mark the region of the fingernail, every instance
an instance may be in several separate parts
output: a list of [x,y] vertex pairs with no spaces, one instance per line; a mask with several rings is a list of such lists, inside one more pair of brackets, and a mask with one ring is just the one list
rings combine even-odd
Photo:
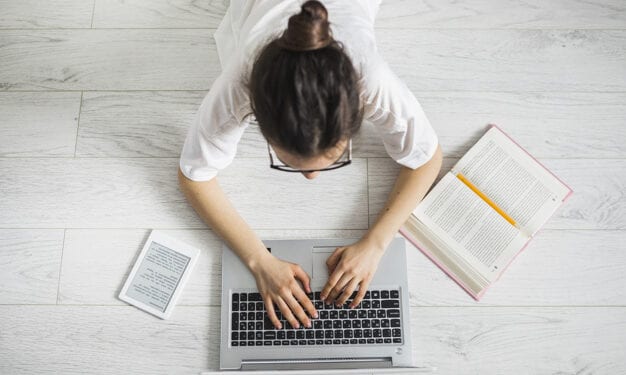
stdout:
[[313,315],[314,316],[312,317],[317,319],[318,317],[318,313],[316,313]]
[[320,297],[322,300],[325,300],[327,296],[325,294],[321,294]]
[[311,328],[311,324],[309,321],[306,326],[307,328]]
[[294,327],[295,329],[296,327],[296,329],[300,327],[299,324],[295,324]]

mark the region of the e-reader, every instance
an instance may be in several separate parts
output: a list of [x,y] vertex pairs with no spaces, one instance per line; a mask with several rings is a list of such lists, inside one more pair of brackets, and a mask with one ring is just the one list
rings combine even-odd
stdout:
[[195,264],[200,253],[198,249],[167,235],[160,231],[152,231],[145,243],[119,295],[120,299],[162,319],[167,319],[170,315]]

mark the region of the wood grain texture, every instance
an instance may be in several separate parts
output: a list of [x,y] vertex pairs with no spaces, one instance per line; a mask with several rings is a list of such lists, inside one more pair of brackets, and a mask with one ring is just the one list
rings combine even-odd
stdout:
[[626,293],[622,286],[626,284],[626,257],[623,251],[623,244],[626,239],[626,233],[622,231],[566,230],[542,230],[514,261],[497,282],[492,285],[480,302],[475,301],[412,244],[407,243],[410,293],[412,306],[565,306],[581,306],[626,305]]
[[15,28],[90,28],[91,22],[93,5],[95,0],[56,0],[52,1],[24,0],[17,1],[11,0],[0,0],[0,29]]
[[0,348],[0,372],[7,374],[61,373],[68,374],[118,374],[122,373],[145,374],[163,373],[172,374],[195,374],[218,363],[218,341],[214,339],[219,336],[219,309],[214,308],[178,306],[174,311],[170,320],[161,320],[131,306],[0,306]]
[[206,93],[201,91],[162,91],[157,92],[84,92],[80,126],[77,141],[76,156],[119,157],[179,157],[187,132]]
[[[0,227],[15,228],[205,228],[178,189],[177,175],[178,159],[143,158],[139,159],[114,159],[102,158],[80,159],[63,158],[47,159],[5,159],[0,159],[0,175],[12,177],[2,183],[3,198],[0,202],[0,212],[20,212],[20,215],[0,215]],[[244,219],[253,227],[261,229],[367,229],[367,169],[365,159],[355,159],[349,168],[325,173],[313,181],[306,180],[302,175],[271,170],[267,159],[252,159],[238,158],[219,177],[220,184]]]
[[[626,202],[623,198],[623,192],[626,187],[626,182],[623,177],[626,172],[626,160],[622,159],[539,159],[541,163],[572,188],[574,193],[546,224],[544,228],[555,229],[625,229],[626,225]],[[399,167],[394,161],[388,158],[369,158],[368,163],[368,178],[370,210],[369,209],[370,225],[374,223],[380,211],[384,207],[387,197],[393,186],[392,178],[398,174]],[[440,174],[445,173],[459,160],[455,158],[445,158]]]
[[[61,372],[71,374],[75,373],[116,374],[128,371],[130,365],[134,374],[163,373],[197,373],[203,370],[216,370],[219,366],[219,307],[178,306],[169,321],[159,320],[131,306],[0,306],[0,348],[0,372],[9,374]],[[544,307],[451,308],[447,307],[412,307],[411,312],[411,332],[414,345],[413,356],[416,364],[435,366],[438,374],[469,373],[494,374],[517,373],[521,368],[533,373],[576,373],[615,374],[625,372],[626,366],[622,355],[626,336],[625,307],[548,308]]]
[[[622,91],[626,83],[626,65],[622,63],[626,57],[626,30],[474,30],[423,30],[418,32],[408,32],[404,29],[383,29],[376,32],[381,54],[409,87],[415,91]],[[0,61],[4,61],[4,68],[0,73],[0,88],[6,90],[207,90],[220,71],[211,29],[182,29],[172,30],[152,29],[148,30],[90,30],[0,31],[0,37],[4,42],[0,48]]]
[[376,24],[377,28],[410,28],[414,29],[433,28],[440,29],[455,28],[466,29],[523,28],[528,29],[545,28],[549,29],[556,28],[613,28],[624,29],[626,25],[626,7],[622,1],[616,0],[593,1],[575,0],[544,1],[538,0],[520,1],[516,0],[490,1],[471,0],[460,3],[453,0],[434,1],[428,0],[384,0],[380,7]]
[[76,145],[76,136],[81,97],[81,93],[75,92],[66,93],[56,92],[40,92],[18,93],[0,92],[0,140],[0,157],[21,157],[73,156]]
[[140,28],[144,27],[151,28],[217,28],[224,15],[229,4],[228,0],[217,1],[213,0],[202,0],[198,1],[186,0],[106,0],[97,0],[94,11],[93,28]]
[[[544,230],[527,248],[479,303],[474,301],[412,245],[407,242],[407,263],[412,306],[563,306],[626,305],[626,293],[621,286],[626,282],[626,257],[621,249],[626,237],[626,233],[622,231],[572,231]],[[150,230],[113,229],[109,230],[67,230],[59,288],[59,303],[86,305],[122,305],[117,296]],[[168,230],[167,233],[202,250],[201,256],[180,300],[179,305],[219,306],[221,291],[221,240],[210,230]],[[347,231],[257,230],[257,235],[263,239],[310,238],[359,238],[365,231],[351,230]],[[93,268],[98,269],[98,278],[93,277]]]
[[207,89],[220,70],[211,30],[178,29],[174,30],[58,30],[0,31],[0,60],[4,64],[0,74],[0,90],[18,89],[25,90],[190,90]]
[[43,230],[29,229],[0,229],[0,304],[55,304],[57,300],[57,294],[59,282],[59,275],[64,237],[64,229]]
[[[622,140],[626,138],[626,127],[621,126],[626,115],[626,93],[583,93],[561,92],[534,93],[454,92],[414,92],[437,134],[446,157],[461,157],[486,130],[488,122],[498,124],[530,152],[538,158],[618,158],[626,157]],[[186,91],[182,92],[161,91],[157,92],[84,92],[76,155],[82,157],[178,157],[187,132],[206,93],[202,91]],[[366,121],[353,141],[353,156],[358,157],[388,157],[377,130]],[[267,157],[267,147],[257,125],[250,125],[242,137],[237,150],[238,157]]]
[[[63,266],[61,273],[59,293],[59,303],[64,304],[96,305],[111,304],[121,305],[125,303],[116,298],[149,234],[150,230],[124,230],[68,230],[66,236]],[[221,254],[222,242],[212,230],[166,230],[165,233],[200,249],[201,255],[177,305],[219,306],[221,302]],[[258,230],[254,232],[262,239],[351,238],[358,238],[364,234],[364,230]],[[93,267],[98,269],[99,278],[93,278]]]
[[402,29],[380,29],[376,33],[380,52],[397,74],[414,91],[549,91],[622,92],[626,84],[626,30],[417,30],[409,32]]

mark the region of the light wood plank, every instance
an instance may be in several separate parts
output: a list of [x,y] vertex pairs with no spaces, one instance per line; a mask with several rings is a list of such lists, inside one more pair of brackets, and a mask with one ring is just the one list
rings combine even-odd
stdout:
[[53,156],[74,156],[81,94],[77,92],[64,93],[60,92],[49,93],[43,92],[16,93],[0,92],[0,135],[2,142],[0,146],[0,157],[28,156],[32,157]]
[[[415,92],[437,134],[446,157],[459,157],[469,149],[486,130],[488,122],[498,124],[537,158],[577,158],[583,155],[589,158],[624,158],[626,154],[622,139],[626,139],[626,127],[622,126],[626,113],[626,93],[571,93],[565,92],[529,93],[457,92]],[[188,129],[206,92],[202,91],[174,92],[84,92],[76,156],[133,157],[178,157]],[[353,139],[353,153],[355,157],[386,157],[387,155],[379,135],[371,124],[364,122],[360,133]],[[267,157],[267,145],[256,125],[250,125],[240,141],[237,152],[239,157]],[[581,137],[581,131],[585,131],[585,137]]]
[[578,29],[593,28],[615,28],[624,29],[626,22],[626,7],[622,1],[616,0],[591,1],[575,0],[543,1],[539,0],[521,1],[515,0],[493,1],[465,1],[460,3],[453,0],[435,1],[419,0],[386,0],[381,3],[375,27],[384,28],[395,28],[399,27],[417,29],[429,28],[444,29],[452,28],[471,29],[517,28],[533,29],[540,28],[574,28]]
[[57,293],[59,282],[59,275],[64,236],[64,231],[60,229],[48,230],[30,230],[0,229],[0,304],[55,304],[57,300]]
[[212,35],[214,30],[198,30],[188,29],[166,30],[153,29],[149,30],[90,30],[0,31],[0,59],[3,63],[3,68],[0,72],[0,89],[44,90],[206,90],[220,70],[219,64]]
[[[430,91],[623,91],[626,86],[626,67],[623,63],[626,57],[626,30],[466,30],[462,32],[451,30],[424,30],[416,34],[403,29],[376,31],[381,53],[413,90]],[[211,30],[156,30],[26,31],[1,31],[0,36],[5,42],[0,49],[0,58],[4,63],[4,68],[0,73],[0,88],[7,90],[11,89],[124,90],[207,90],[220,70]]]
[[189,127],[193,122],[196,113],[206,93],[202,91],[162,91],[157,92],[84,92],[80,126],[77,143],[76,155],[80,157],[86,156],[111,157],[179,157]]
[[212,0],[191,1],[187,0],[129,0],[98,0],[95,7],[93,24],[93,28],[141,28],[145,27],[154,28],[216,28],[226,12],[229,1],[225,0],[216,1]]
[[[59,303],[84,305],[123,304],[117,297],[150,231],[146,230],[67,230],[59,293]],[[180,305],[208,305],[219,306],[221,299],[221,253],[222,241],[211,230],[167,230],[166,233],[202,250],[201,255],[178,303]],[[359,238],[364,234],[364,230],[257,230],[257,235],[262,239]],[[98,269],[99,278],[93,278],[93,267]]]
[[512,307],[490,308],[415,308],[411,309],[412,317],[413,357],[416,361],[437,367],[437,374],[520,374],[524,373],[543,374],[613,374],[626,372],[626,363],[621,354],[626,348],[626,311],[623,307],[555,308]]
[[[622,159],[539,159],[541,163],[572,188],[574,193],[546,224],[545,229],[626,229],[626,202],[623,198],[623,192],[626,188],[626,182],[623,177],[626,173],[626,160]],[[370,226],[374,223],[380,210],[384,207],[387,197],[393,186],[392,182],[399,170],[399,166],[392,160],[388,158],[368,159],[368,178],[370,210]],[[448,172],[458,159],[445,158],[440,174]]]
[[[38,228],[205,228],[179,191],[177,177],[178,159],[145,158],[141,159],[17,159],[0,159],[0,176],[12,176],[2,181],[3,198],[0,202],[0,212],[20,212],[20,215],[0,215],[0,227]],[[366,160],[356,158],[349,168],[327,172],[310,181],[300,175],[271,170],[266,159],[251,159],[239,158],[219,176],[220,184],[243,217],[254,227],[260,229],[282,228],[289,229],[367,229],[367,205]]]
[[56,0],[52,1],[24,0],[17,1],[11,0],[0,0],[0,29],[15,28],[89,28],[91,25],[92,12],[94,0],[89,1],[81,0]]
[[[11,374],[50,372],[114,374],[128,371],[130,365],[134,373],[196,373],[203,370],[217,370],[219,363],[219,307],[178,306],[169,321],[162,321],[130,306],[0,306],[3,318],[0,322],[0,342],[4,350],[0,351],[0,371]],[[411,327],[414,361],[419,364],[437,367],[437,374],[457,374],[461,372],[488,374],[517,373],[579,373],[614,374],[626,371],[626,365],[622,357],[626,340],[626,310],[622,307],[556,308],[454,308],[412,307],[411,312]]]
[[559,306],[568,305],[585,306],[626,305],[626,292],[622,286],[626,284],[626,257],[623,250],[623,244],[626,240],[626,232],[622,231],[564,230],[543,230],[516,259],[500,278],[487,292],[480,302],[476,302],[442,271],[415,247],[407,241],[407,249],[411,302],[413,306],[447,305],[452,306],[484,306],[488,305],[509,306]]
[[389,64],[408,85],[412,90],[433,91],[623,91],[626,84],[626,30],[424,30],[409,32],[403,29],[380,29],[376,33],[380,52]]
[[80,306],[0,306],[0,348],[0,372],[7,374],[61,373],[68,374],[119,374],[123,373],[144,374],[164,373],[195,374],[219,363],[219,342],[214,338],[219,336],[219,308],[177,306],[169,320],[161,320],[131,306],[88,307]]
[[[407,263],[412,306],[489,305],[505,306],[626,305],[626,293],[622,287],[626,282],[626,258],[622,250],[626,235],[625,231],[571,231],[545,230],[535,239],[478,304],[407,241]],[[87,305],[123,304],[117,296],[149,232],[145,230],[67,230],[59,290],[59,303]],[[179,301],[179,305],[219,305],[221,292],[221,242],[211,230],[174,230],[167,233],[201,249],[202,255]],[[304,231],[260,230],[256,233],[262,238],[282,239],[287,238],[360,238],[366,231]],[[93,268],[98,268],[99,278],[93,278]]]

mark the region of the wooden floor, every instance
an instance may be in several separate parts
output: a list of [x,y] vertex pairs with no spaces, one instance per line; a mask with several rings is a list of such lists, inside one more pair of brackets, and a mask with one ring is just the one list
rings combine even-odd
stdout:
[[[195,112],[220,70],[212,35],[228,6],[228,1],[190,0],[0,0],[0,373],[193,373],[219,367],[220,240],[199,220],[177,188],[176,173],[179,151]],[[408,246],[414,362],[438,368],[438,374],[626,374],[626,3],[622,0],[545,0],[437,1],[388,0],[381,6],[376,30],[381,53],[419,99],[439,135],[448,169],[485,130],[488,123],[497,123],[576,191],[480,303],[475,302],[416,249]],[[270,170],[263,140],[253,128],[244,135],[236,160],[219,178],[237,208],[262,238],[361,236],[380,210],[398,170],[367,125],[355,145],[356,160],[351,167],[327,173],[312,181]],[[171,319],[164,322],[115,299],[136,255],[151,229],[162,229],[203,249],[202,256]]]

